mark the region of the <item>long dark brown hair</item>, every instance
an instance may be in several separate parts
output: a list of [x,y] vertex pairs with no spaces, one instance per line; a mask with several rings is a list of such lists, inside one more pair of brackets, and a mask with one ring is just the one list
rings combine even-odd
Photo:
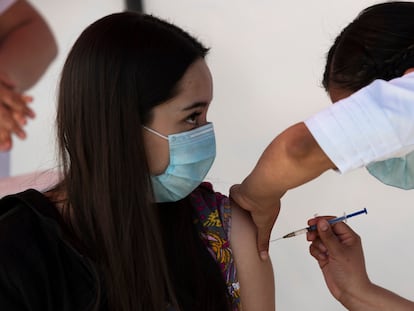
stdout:
[[[201,310],[228,310],[228,300],[223,279],[217,266],[199,239],[191,218],[192,210],[184,200],[171,205],[169,211],[154,204],[149,171],[143,142],[142,125],[151,120],[151,109],[176,95],[178,84],[188,67],[198,59],[206,57],[207,49],[187,33],[175,26],[155,17],[138,13],[125,12],[110,15],[99,20],[87,27],[77,40],[70,52],[63,68],[59,92],[57,119],[57,133],[64,178],[61,186],[68,197],[63,212],[73,231],[85,247],[87,254],[94,262],[102,282],[95,306],[99,308],[101,300],[106,299],[110,310],[165,310],[168,302],[177,309],[188,310],[199,304]],[[178,267],[182,256],[190,264],[184,272]],[[192,280],[185,285],[181,280],[181,275]],[[166,216],[172,212],[176,213],[165,222]],[[201,289],[194,292],[192,288],[195,284]],[[170,241],[178,249],[171,250]],[[183,232],[170,235],[171,231]]]
[[389,80],[403,75],[406,69],[414,66],[414,3],[397,1],[373,5],[365,9],[338,35],[328,53],[322,84],[327,89],[332,85],[338,88],[354,92],[377,79]]

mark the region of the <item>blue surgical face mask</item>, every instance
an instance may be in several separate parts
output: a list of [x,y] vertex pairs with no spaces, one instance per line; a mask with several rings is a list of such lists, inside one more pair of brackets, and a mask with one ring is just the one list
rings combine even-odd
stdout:
[[383,161],[375,162],[370,164],[366,167],[369,173],[385,184],[407,190],[414,189],[414,151],[402,157],[388,159]]
[[165,136],[149,128],[144,126],[145,129],[169,141],[169,164],[164,173],[156,176],[151,176],[153,189],[156,202],[175,202],[189,195],[195,188],[201,184],[211,167],[214,161],[216,153],[216,148],[214,131],[212,123],[207,124],[192,130],[176,134]]

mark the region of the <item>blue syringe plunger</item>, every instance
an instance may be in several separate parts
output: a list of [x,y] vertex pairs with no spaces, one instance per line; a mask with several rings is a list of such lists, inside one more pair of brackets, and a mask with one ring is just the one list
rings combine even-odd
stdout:
[[[349,218],[362,214],[367,214],[367,209],[365,208],[363,209],[350,214],[335,218],[328,220],[328,223],[332,224],[343,221]],[[309,226],[305,228],[297,230],[285,235],[282,238],[278,238],[280,239],[284,238],[288,238],[296,236],[307,232],[316,230],[317,228],[316,223],[315,225]],[[278,240],[278,239],[274,239],[276,240],[271,240],[273,241]]]

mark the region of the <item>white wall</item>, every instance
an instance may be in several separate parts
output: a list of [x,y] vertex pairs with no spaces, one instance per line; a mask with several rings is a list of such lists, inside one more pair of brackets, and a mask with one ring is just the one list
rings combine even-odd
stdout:
[[[188,30],[212,49],[208,58],[215,81],[215,94],[209,117],[215,124],[218,148],[218,156],[209,177],[220,191],[227,192],[228,186],[241,180],[250,172],[262,151],[272,138],[288,126],[331,104],[320,85],[325,54],[337,33],[365,7],[378,2],[365,0],[316,0],[312,1],[236,0],[146,0],[147,11],[167,19]],[[397,190],[380,184],[362,169],[342,176],[330,171],[318,179],[290,192],[282,199],[282,210],[272,235],[277,237],[306,225],[306,221],[316,213],[338,215],[367,207],[369,214],[349,220],[353,228],[360,233],[363,239],[369,275],[373,281],[414,301],[414,293],[412,289],[414,253],[411,245],[414,234],[409,228],[413,218],[413,192]],[[55,110],[56,83],[68,49],[85,26],[102,15],[123,9],[123,0],[74,0],[70,1],[34,0],[32,1],[50,22],[58,38],[60,50],[59,56],[42,81],[28,93],[35,96],[34,108],[38,116],[28,127],[29,138],[25,141],[16,143],[12,153],[12,174],[18,174],[55,166],[53,121]],[[317,265],[308,253],[308,244],[303,236],[275,242],[271,247],[271,254],[275,269],[277,304],[278,310],[345,310],[329,294]]]

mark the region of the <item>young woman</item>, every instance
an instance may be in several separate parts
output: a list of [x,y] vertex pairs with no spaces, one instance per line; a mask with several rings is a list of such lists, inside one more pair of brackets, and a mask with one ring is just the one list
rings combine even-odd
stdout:
[[175,26],[152,16],[126,12],[107,16],[90,25],[78,38],[68,56],[62,72],[58,99],[57,128],[62,166],[62,180],[56,187],[46,193],[30,190],[0,200],[0,305],[6,310],[239,310],[274,310],[274,294],[273,273],[270,262],[262,262],[256,253],[255,228],[247,215],[222,194],[214,192],[210,184],[202,182],[215,158],[215,145],[213,125],[207,121],[207,113],[212,97],[212,79],[205,61],[207,49],[187,33]]

